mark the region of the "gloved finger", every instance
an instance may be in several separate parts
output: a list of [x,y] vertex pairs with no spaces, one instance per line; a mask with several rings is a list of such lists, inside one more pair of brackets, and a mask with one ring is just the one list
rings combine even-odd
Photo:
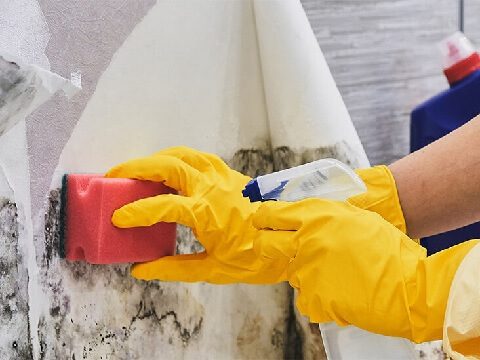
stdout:
[[293,288],[297,290],[300,289],[301,284],[300,283],[300,278],[298,275],[298,270],[299,270],[298,266],[298,261],[294,258],[289,264],[287,270],[287,279],[289,283]]
[[199,178],[201,174],[200,172],[181,160],[171,156],[167,156],[159,155],[131,160],[113,167],[106,173],[105,177],[111,177],[130,178],[160,182],[164,182],[166,185],[178,190],[187,195],[191,195],[190,190],[195,183]]
[[[185,162],[202,173],[214,170],[219,175],[231,172],[237,172],[232,169],[217,155],[200,151],[184,146],[178,146],[176,147],[171,147],[160,151],[154,154],[154,156],[162,155],[175,157]],[[239,174],[245,176],[245,185],[251,178],[240,173]]]
[[324,222],[334,218],[343,214],[347,211],[354,211],[355,207],[349,204],[343,202],[327,200],[318,198],[311,198],[295,202],[271,201],[262,203],[257,210],[252,219],[254,226],[258,229],[289,230],[293,231],[299,229],[305,221],[312,220],[312,215],[320,227]]
[[153,156],[170,156],[175,157],[183,161],[201,172],[203,172],[214,167],[206,155],[207,154],[192,148],[185,146],[176,146],[167,148],[155,153]]
[[291,231],[259,230],[254,239],[254,250],[257,255],[258,256],[264,259],[291,259],[295,257],[297,250],[297,242],[295,236],[295,232]]
[[292,203],[279,201],[269,201],[261,204],[255,213],[252,219],[253,225],[258,229],[287,230],[297,230],[301,225],[301,221],[299,221],[299,210],[303,212],[301,208],[296,203]]
[[112,222],[116,227],[125,228],[141,226],[149,226],[159,222],[173,222],[185,225],[194,228],[196,224],[195,216],[192,209],[193,209],[195,202],[192,198],[170,194],[165,194],[134,201],[114,211],[112,218]]
[[324,309],[318,309],[314,312],[311,311],[308,301],[308,297],[304,295],[302,290],[298,289],[296,296],[296,306],[298,310],[302,315],[307,317],[311,323],[322,323],[331,322],[334,320],[328,316],[329,315],[322,310]]
[[205,252],[197,254],[192,254],[169,256],[165,257],[149,262],[136,264],[132,266],[131,275],[137,279],[146,280],[181,281],[184,282],[189,282],[206,281],[210,278],[210,274],[212,270],[212,266],[207,258],[207,254]]

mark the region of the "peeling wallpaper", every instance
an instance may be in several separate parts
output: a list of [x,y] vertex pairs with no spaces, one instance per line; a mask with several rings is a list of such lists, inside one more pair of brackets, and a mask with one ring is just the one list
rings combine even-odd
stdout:
[[46,69],[50,67],[49,60],[46,55],[45,50],[50,37],[49,28],[38,1],[24,0],[18,0],[14,1],[0,1],[0,42],[2,51],[6,51],[10,54],[23,59],[25,63],[38,65]]
[[[34,209],[41,209],[50,184],[52,174],[57,164],[60,153],[91,96],[94,92],[98,79],[109,65],[113,55],[138,23],[154,4],[155,0],[125,1],[112,0],[104,1],[52,1],[42,0],[38,2],[42,10],[42,16],[48,25],[49,41],[44,50],[44,55],[49,58],[50,70],[69,79],[72,73],[79,72],[82,76],[82,91],[70,103],[63,95],[58,95],[46,106],[40,108],[27,119],[28,152],[31,165],[31,179],[32,205]],[[37,36],[29,32],[26,37]],[[44,139],[51,139],[51,141],[41,141]],[[43,154],[50,154],[46,158]]]

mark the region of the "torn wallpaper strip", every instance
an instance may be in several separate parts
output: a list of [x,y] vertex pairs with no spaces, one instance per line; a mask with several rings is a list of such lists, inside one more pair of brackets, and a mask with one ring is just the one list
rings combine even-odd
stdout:
[[15,124],[24,119],[34,110],[55,94],[59,90],[63,90],[68,97],[72,96],[80,89],[68,80],[35,65],[28,65],[8,54],[0,52],[0,136],[14,126]]

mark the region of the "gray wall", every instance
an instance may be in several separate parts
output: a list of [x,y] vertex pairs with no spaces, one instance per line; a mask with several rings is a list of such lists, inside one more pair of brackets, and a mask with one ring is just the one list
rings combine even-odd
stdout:
[[[359,134],[368,156],[372,164],[389,163],[406,155],[409,150],[409,113],[415,106],[448,86],[442,74],[440,54],[436,47],[436,42],[458,29],[458,0],[404,0],[388,1],[366,0],[301,0],[318,40]],[[480,13],[480,0],[465,0],[465,33],[475,43],[480,43],[480,25],[477,18]]]

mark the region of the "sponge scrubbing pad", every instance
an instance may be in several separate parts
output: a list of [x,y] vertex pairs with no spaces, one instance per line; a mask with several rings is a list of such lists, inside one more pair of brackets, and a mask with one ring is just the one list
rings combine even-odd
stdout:
[[120,207],[138,199],[175,192],[161,183],[128,179],[106,178],[100,175],[70,174],[64,176],[62,191],[62,205],[61,214],[63,227],[60,234],[61,244],[60,254],[65,256],[69,261],[81,260],[96,264],[125,263],[150,261],[168,255],[173,255],[175,251],[176,231],[176,225],[171,223],[160,223],[147,227],[121,229],[114,226],[111,221],[112,213]]

